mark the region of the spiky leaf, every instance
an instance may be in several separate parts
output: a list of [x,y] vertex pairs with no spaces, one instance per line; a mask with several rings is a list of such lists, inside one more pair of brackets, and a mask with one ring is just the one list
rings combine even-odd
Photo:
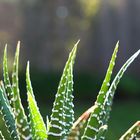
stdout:
[[68,135],[69,132],[73,124],[74,119],[74,115],[73,106],[74,108],[73,102],[73,98],[74,98],[72,94],[73,90],[73,60],[70,65],[71,65],[69,71],[68,69],[67,78],[67,85],[66,92],[66,96],[64,108],[65,113],[64,111],[65,123],[66,121],[65,126],[65,132],[66,132],[65,136]]
[[26,86],[27,90],[32,96],[33,97],[34,97],[33,90],[30,78],[29,65],[29,61],[27,62],[26,75]]
[[102,103],[104,101],[104,97],[106,94],[106,93],[108,90],[110,86],[110,82],[113,71],[115,64],[115,62],[117,55],[119,44],[119,42],[117,42],[116,46],[113,53],[109,66],[104,80],[99,93],[97,97],[97,101],[96,101],[98,105],[98,103]]
[[14,101],[13,92],[10,80],[9,75],[8,69],[7,58],[7,44],[6,44],[4,52],[3,63],[3,74],[5,86],[6,92],[11,106],[13,107],[14,103],[13,104]]
[[79,40],[75,45],[69,56],[68,60],[65,66],[61,79],[59,84],[57,93],[55,99],[55,100],[52,111],[51,119],[50,123],[50,127],[48,135],[48,139],[50,140],[57,139],[65,139],[69,133],[70,129],[72,126],[74,119],[73,102],[73,97],[72,93],[73,89],[73,67],[76,54],[77,46],[79,42]]
[[[113,67],[114,68],[117,55],[119,44],[119,42],[117,42],[117,43],[111,58],[107,72],[104,80],[99,93],[97,99],[96,103],[97,102],[102,102],[104,100],[104,96],[106,93],[110,85],[111,76],[113,71]],[[97,106],[92,106],[91,108],[86,111],[86,112],[82,114],[74,124],[72,128],[71,134],[70,135],[70,139],[75,139],[75,140],[80,136],[80,132],[83,128],[85,123],[89,117],[91,113],[94,109]]]
[[84,129],[86,125],[86,122],[89,117],[91,113],[94,108],[94,106],[93,106],[90,108],[81,115],[73,125],[70,133],[68,137],[68,140],[76,140],[80,139],[81,134]]
[[137,140],[139,138],[140,140],[139,132],[140,134],[140,121],[137,121],[129,130],[125,132],[125,134],[118,140],[131,140],[136,138]]
[[46,122],[47,134],[49,132],[50,124],[50,122],[48,116],[46,116]]
[[32,139],[41,140],[47,139],[47,132],[45,124],[41,115],[37,106],[33,93],[32,89],[31,84],[29,73],[29,61],[27,65],[26,76],[26,81],[28,86],[27,87],[28,102],[29,106],[29,110],[30,124],[32,136]]
[[16,124],[15,120],[14,115],[10,106],[10,104],[7,98],[7,97],[6,93],[2,90],[1,84],[0,86],[0,110],[3,116],[3,118],[5,122],[5,124],[7,128],[10,133],[11,137],[12,138],[16,140],[19,140],[18,132],[17,131]]
[[[115,91],[119,82],[122,77],[124,73],[130,65],[135,59],[138,55],[139,55],[140,51],[139,49],[134,55],[130,57],[122,67],[114,79],[109,89],[105,95],[104,96],[104,100],[101,102],[96,102],[95,104],[95,108],[92,113],[88,121],[88,123],[83,136],[82,139],[83,140],[96,139],[100,129],[102,126],[107,125],[108,120],[109,118],[109,114],[111,110],[112,103]],[[100,139],[104,139],[104,136],[101,136]]]
[[12,78],[12,87],[14,95],[14,111],[16,118],[17,125],[19,134],[20,134],[20,138],[24,140],[25,139],[29,139],[30,137],[29,129],[29,125],[27,121],[27,118],[25,114],[24,109],[21,102],[20,94],[19,89],[18,74],[19,57],[20,43],[21,42],[18,42],[16,51],[15,56],[13,67]]

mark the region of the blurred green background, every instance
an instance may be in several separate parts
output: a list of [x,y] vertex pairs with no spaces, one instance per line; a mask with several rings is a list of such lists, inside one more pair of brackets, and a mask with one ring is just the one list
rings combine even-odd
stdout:
[[[20,71],[19,75],[20,79],[20,87],[22,100],[25,107],[27,107],[26,97],[25,76],[26,61],[30,59],[31,67],[31,77],[35,95],[42,114],[45,120],[46,115],[51,114],[51,110],[57,88],[62,72],[63,68],[68,56],[68,54],[75,42],[79,39],[81,40],[79,46],[75,65],[74,78],[74,87],[75,118],[76,118],[93,104],[95,100],[103,80],[113,50],[117,40],[120,40],[120,45],[116,67],[114,71],[114,76],[122,65],[130,55],[140,48],[140,1],[138,0],[68,0],[59,0],[55,1],[49,0],[0,0],[0,45],[1,67],[1,74],[2,72],[2,57],[5,43],[8,43],[9,70],[11,71],[14,53],[17,41],[21,40]],[[109,130],[107,136],[107,140],[117,139],[136,121],[140,119],[140,112],[139,108],[140,104],[140,59],[139,57],[129,69],[121,81],[117,90],[115,97],[109,125]],[[1,119],[1,127],[4,127]],[[3,79],[2,74],[1,75],[1,79]]]

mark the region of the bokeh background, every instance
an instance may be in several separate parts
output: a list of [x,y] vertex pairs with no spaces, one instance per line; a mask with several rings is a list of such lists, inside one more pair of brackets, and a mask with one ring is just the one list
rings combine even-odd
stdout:
[[[125,61],[136,51],[140,48],[140,0],[59,0],[55,1],[49,0],[0,0],[0,45],[1,67],[2,72],[2,57],[5,44],[8,43],[9,71],[11,71],[14,53],[18,39],[21,41],[20,70],[20,87],[22,100],[25,107],[27,106],[26,99],[25,74],[26,64],[27,60],[30,60],[31,66],[31,77],[35,95],[42,114],[45,120],[46,114],[51,114],[52,104],[62,72],[65,63],[69,53],[74,44],[79,39],[81,40],[78,49],[77,57],[75,65],[74,78],[75,83],[74,88],[75,104],[76,118],[93,104],[95,100],[106,72],[111,55],[117,41],[120,40],[120,46],[116,66],[114,72],[114,76]],[[121,134],[126,130],[136,121],[140,119],[140,72],[140,59],[139,57],[129,69],[123,78],[120,83],[115,97],[109,125],[109,130],[107,134],[107,140],[118,139]]]

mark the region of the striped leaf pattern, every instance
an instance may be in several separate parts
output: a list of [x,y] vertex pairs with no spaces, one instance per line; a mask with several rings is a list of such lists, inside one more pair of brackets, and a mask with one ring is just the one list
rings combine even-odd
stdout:
[[74,120],[74,113],[73,109],[74,105],[73,104],[73,100],[74,96],[72,95],[73,89],[73,65],[74,57],[73,60],[70,64],[70,67],[68,71],[67,78],[67,84],[65,101],[64,110],[65,112],[64,113],[66,125],[65,123],[65,134],[66,132],[65,136],[66,136],[68,135],[71,128],[73,124]]
[[15,120],[14,115],[11,108],[10,104],[7,98],[7,96],[1,85],[0,86],[0,109],[2,116],[3,114],[3,119],[5,122],[5,124],[10,134],[12,139],[19,140],[19,138],[18,134]]
[[140,139],[140,121],[137,121],[129,130],[125,132],[125,134],[118,140],[131,140],[136,139],[136,140]]
[[106,94],[106,93],[108,90],[110,86],[110,82],[113,71],[115,64],[115,63],[117,56],[118,49],[119,45],[119,41],[118,41],[115,48],[111,59],[110,62],[106,75],[102,85],[99,93],[97,97],[97,102],[96,100],[95,104],[99,104],[103,102],[104,101],[104,97]]
[[12,78],[12,87],[14,95],[14,112],[16,119],[17,126],[20,137],[20,139],[30,139],[29,126],[28,121],[27,123],[27,118],[24,111],[21,101],[19,88],[18,73],[19,57],[20,46],[20,42],[18,42],[16,51],[15,56],[13,67]]
[[72,92],[73,90],[73,66],[76,54],[77,48],[77,44],[78,46],[79,40],[75,45],[69,56],[68,60],[66,64],[60,81],[57,93],[55,99],[54,105],[53,106],[51,118],[50,123],[50,127],[48,135],[48,139],[50,140],[61,139],[66,139],[67,136],[73,123],[74,119],[73,102],[72,104],[73,98]]
[[77,120],[78,121],[75,121],[73,125],[70,133],[68,137],[68,140],[76,140],[80,139],[82,132],[80,131],[83,131],[86,125],[87,120],[92,112],[92,111],[94,108],[94,106],[93,106],[90,108],[81,115]]
[[29,108],[29,113],[30,123],[32,138],[36,140],[43,140],[47,139],[47,132],[45,124],[41,115],[37,106],[35,99],[33,95],[33,91],[32,90],[30,78],[29,73],[29,62],[28,62],[26,71],[26,75],[27,89],[28,100]]
[[[99,93],[97,99],[96,103],[97,101],[98,103],[103,102],[104,98],[105,95],[110,85],[111,76],[113,71],[117,55],[119,45],[119,41],[118,41],[115,48],[111,58],[107,72],[104,80]],[[78,140],[77,139],[79,138],[81,129],[83,129],[85,123],[89,117],[91,113],[96,107],[96,105],[93,106],[80,116],[76,122],[74,123],[72,131],[72,134],[71,134],[69,139],[73,140],[72,139]]]
[[3,61],[3,74],[5,86],[6,92],[11,106],[13,107],[14,103],[14,97],[12,88],[9,76],[8,68],[7,59],[7,44],[5,47]]
[[[130,65],[135,59],[138,55],[139,55],[140,51],[139,49],[134,55],[130,57],[122,67],[114,79],[109,89],[105,95],[104,94],[103,101],[100,102],[95,102],[95,108],[91,114],[90,119],[89,117],[88,123],[83,136],[82,139],[83,140],[89,140],[93,139],[91,140],[97,139],[97,134],[98,134],[101,127],[105,125],[107,125],[107,123],[109,118],[109,114],[111,110],[112,102],[114,95],[116,89],[118,84],[124,73]],[[100,138],[100,139],[104,139],[105,136],[103,134]],[[96,100],[98,101],[98,99]]]
[[[26,78],[27,96],[29,111],[29,117],[30,121],[29,123],[25,114],[24,109],[22,105],[20,95],[18,77],[19,54],[20,46],[20,42],[18,42],[16,51],[15,56],[12,75],[12,82],[11,84],[8,71],[7,48],[7,44],[5,47],[3,61],[3,71],[4,83],[0,80],[0,113],[2,114],[5,124],[10,135],[11,139],[18,140],[27,140],[31,139],[36,140],[76,140],[80,139],[85,140],[101,140],[105,139],[105,135],[108,128],[108,121],[110,114],[112,104],[114,95],[115,92],[120,80],[127,69],[139,54],[140,50],[139,50],[127,60],[125,64],[123,65],[110,85],[110,82],[116,59],[118,50],[119,42],[117,43],[112,56],[107,72],[96,101],[95,104],[79,117],[77,121],[76,120],[74,124],[73,97],[73,68],[75,60],[77,49],[78,41],[72,50],[66,63],[62,74],[53,106],[52,113],[49,121],[47,116],[47,124],[46,126],[41,115],[35,99],[30,78],[29,63],[27,63],[26,74]],[[119,140],[125,140],[140,139],[140,121],[137,121]],[[4,136],[0,130],[0,139],[5,140]],[[79,133],[84,131],[82,138],[81,133]]]

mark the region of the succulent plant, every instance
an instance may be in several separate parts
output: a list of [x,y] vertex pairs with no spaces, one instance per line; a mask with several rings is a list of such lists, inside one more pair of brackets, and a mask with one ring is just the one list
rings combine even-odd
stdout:
[[[29,115],[27,116],[25,112],[24,108],[21,102],[19,86],[18,73],[19,60],[20,42],[18,42],[13,65],[12,80],[10,81],[8,69],[7,50],[7,44],[5,47],[3,61],[3,78],[4,80],[0,82],[0,110],[8,132],[9,132],[11,139],[18,140],[30,140],[28,139],[37,140],[76,140],[80,139],[85,140],[100,140],[105,139],[105,135],[108,128],[108,122],[114,95],[119,82],[123,75],[126,70],[139,54],[140,50],[139,50],[127,60],[125,64],[121,68],[117,74],[112,82],[110,82],[118,51],[119,43],[117,43],[111,58],[109,66],[104,80],[96,100],[93,106],[91,107],[76,120],[74,119],[73,90],[73,68],[75,60],[77,49],[78,41],[70,53],[61,77],[53,106],[52,113],[49,120],[49,117],[47,117],[47,124],[46,125],[39,111],[35,98],[30,78],[29,65],[27,61],[26,76],[27,97],[28,103]],[[138,121],[135,125],[130,128],[119,140],[128,140],[136,138],[139,138],[140,128],[140,122]],[[0,139],[5,140],[5,137],[0,130]]]

